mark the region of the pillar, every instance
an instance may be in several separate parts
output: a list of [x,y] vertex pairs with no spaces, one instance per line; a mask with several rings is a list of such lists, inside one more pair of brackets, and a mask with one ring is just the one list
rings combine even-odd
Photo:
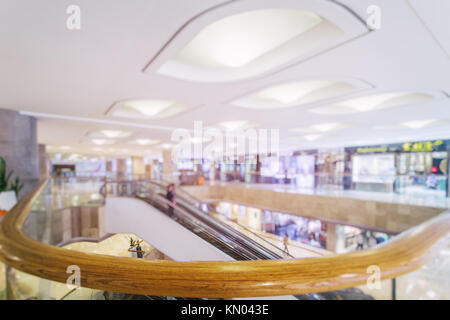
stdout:
[[118,177],[123,176],[126,174],[126,159],[117,159],[117,175]]
[[332,252],[336,252],[337,236],[336,228],[336,224],[335,223],[327,222],[327,231],[326,248],[327,250]]
[[131,157],[132,161],[132,172],[133,176],[141,176],[145,175],[145,166],[143,157],[135,156],[133,156]]
[[37,120],[33,117],[22,115],[16,111],[10,110],[0,109],[0,156],[4,158],[7,164],[7,170],[13,170],[14,172],[11,180],[18,176],[20,180],[25,185],[19,195],[21,197],[36,187],[39,181],[39,156],[37,138]]
[[42,144],[38,144],[39,162],[39,179],[41,180],[46,179],[49,175],[49,162],[48,157],[46,151],[46,146]]
[[106,171],[107,173],[111,173],[113,170],[113,164],[111,160],[107,160],[106,163]]
[[151,180],[152,176],[152,165],[150,164],[146,164],[145,167],[145,174],[146,178],[150,178]]
[[174,170],[174,166],[172,162],[172,151],[169,149],[165,149],[167,150],[163,150],[163,165],[162,167],[163,179],[169,181],[173,181],[174,179],[173,174]]
[[216,178],[216,165],[215,161],[212,160],[211,162],[210,171],[210,183],[214,183]]

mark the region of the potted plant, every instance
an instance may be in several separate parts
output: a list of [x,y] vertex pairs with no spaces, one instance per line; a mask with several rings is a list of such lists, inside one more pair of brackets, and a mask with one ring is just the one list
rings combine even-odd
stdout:
[[12,170],[7,173],[6,162],[4,158],[0,157],[0,213],[10,210],[17,202],[17,199],[20,191],[23,187],[23,183],[21,183],[19,177],[16,177],[12,183],[9,182],[13,174]]

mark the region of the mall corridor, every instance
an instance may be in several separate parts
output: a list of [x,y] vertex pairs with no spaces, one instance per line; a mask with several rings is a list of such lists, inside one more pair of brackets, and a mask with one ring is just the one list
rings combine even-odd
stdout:
[[[167,319],[231,317],[226,306],[260,308],[264,319],[281,319],[279,310],[299,310],[311,300],[450,300],[450,25],[448,0],[83,0],[1,0],[0,5],[0,300],[6,304],[12,300],[141,300],[160,308]],[[157,311],[144,305],[125,310]],[[277,309],[275,300],[286,300],[286,307]]]

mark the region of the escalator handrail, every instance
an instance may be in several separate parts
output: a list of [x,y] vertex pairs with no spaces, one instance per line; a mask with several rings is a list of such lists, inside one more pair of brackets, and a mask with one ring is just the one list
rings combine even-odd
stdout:
[[182,219],[187,220],[192,224],[199,228],[211,238],[218,242],[219,242],[230,250],[234,251],[234,253],[239,255],[245,257],[246,260],[253,260],[258,258],[253,252],[249,250],[247,246],[243,245],[241,243],[234,241],[234,239],[226,235],[221,237],[215,230],[213,230],[207,225],[195,218],[187,211],[180,207],[175,205],[169,201],[164,197],[157,193],[145,193],[145,195],[135,193],[136,189],[136,183],[132,181],[120,181],[116,183],[123,184],[134,185],[132,192],[126,195],[149,200],[151,202],[156,201],[165,206],[171,207],[174,209],[174,213],[180,214]]
[[[236,234],[232,234],[223,229],[224,225],[216,223],[216,221],[210,219],[210,217],[206,217],[202,212],[195,208],[189,208],[190,212],[184,209],[181,209],[178,205],[174,205],[164,197],[162,195],[155,193],[156,196],[167,205],[172,207],[176,210],[181,210],[185,217],[189,217],[190,220],[194,220],[196,223],[200,222],[210,235],[214,235],[217,239],[217,234],[220,229],[219,235],[220,234],[228,239],[234,244],[245,250],[251,259],[260,259],[261,257],[268,258],[282,258],[270,252],[261,252],[260,248],[256,248],[253,244],[251,239],[241,236],[236,236]],[[254,251],[259,252],[259,256],[255,256]],[[201,214],[199,217],[199,213]]]
[[[215,219],[206,214],[201,210],[194,205],[190,204],[192,207],[190,208],[195,214],[197,218],[201,218],[206,220],[213,225],[218,227],[224,231],[227,235],[232,237],[236,237],[245,243],[247,243],[252,246],[263,254],[272,259],[281,259],[284,257],[278,254],[263,246],[251,238],[244,235],[236,230],[230,226]],[[268,244],[269,247],[273,247],[279,251],[283,251],[282,250],[266,240],[260,237],[251,231],[249,229],[248,231]],[[143,182],[152,184],[157,186],[164,189],[164,185],[160,184],[157,182],[149,180],[142,181]],[[184,200],[184,198],[177,195],[179,198]],[[185,190],[184,194],[188,194]],[[196,197],[191,196],[192,199]],[[200,200],[197,201],[200,203]],[[291,255],[288,256],[292,257]]]

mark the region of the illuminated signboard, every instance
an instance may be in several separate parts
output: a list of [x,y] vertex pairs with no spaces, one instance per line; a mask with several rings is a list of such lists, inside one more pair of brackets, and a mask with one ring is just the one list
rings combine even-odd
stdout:
[[450,146],[445,140],[436,140],[432,141],[407,142],[400,144],[395,144],[380,146],[361,147],[351,148],[346,148],[347,152],[352,153],[364,154],[371,153],[377,153],[400,152],[424,152],[441,151],[445,151],[448,145]]
[[436,141],[416,142],[413,143],[409,142],[403,144],[402,147],[403,151],[408,152],[420,152],[433,151],[440,150],[440,146],[444,145],[442,140],[438,140]]

